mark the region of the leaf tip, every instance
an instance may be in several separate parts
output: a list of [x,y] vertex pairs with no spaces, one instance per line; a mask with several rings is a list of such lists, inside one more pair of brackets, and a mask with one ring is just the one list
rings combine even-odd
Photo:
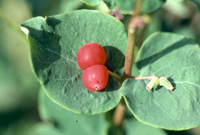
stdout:
[[29,32],[29,31],[26,27],[20,26],[20,28],[27,36]]

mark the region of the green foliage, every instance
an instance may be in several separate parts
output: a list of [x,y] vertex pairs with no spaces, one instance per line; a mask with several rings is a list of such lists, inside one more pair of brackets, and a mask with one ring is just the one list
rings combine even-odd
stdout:
[[83,3],[79,0],[62,0],[60,4],[60,12],[62,13],[66,13],[74,10],[79,8]]
[[51,123],[45,124],[39,123],[35,126],[33,128],[31,131],[35,131],[33,132],[38,135],[49,134],[55,135],[56,134],[63,135],[67,134],[72,135],[79,135],[77,134],[86,135],[103,135],[106,131],[108,127],[108,123],[105,119],[103,114],[93,115],[84,115],[76,114],[65,109],[59,106],[51,100],[48,97],[45,93],[43,89],[40,90],[39,101],[39,109],[40,115],[43,120],[43,121],[47,121]]
[[91,6],[95,6],[99,4],[99,3],[103,1],[104,0],[80,0],[87,4]]
[[[121,23],[112,17],[97,11],[80,10],[68,13],[63,15],[51,16],[45,18],[39,17],[34,18],[27,21],[21,25],[25,33],[27,33],[30,42],[32,66],[37,77],[49,97],[55,102],[61,106],[75,112],[83,114],[95,114],[107,111],[115,107],[123,95],[130,110],[139,120],[154,126],[168,129],[179,130],[191,128],[200,124],[198,117],[198,110],[200,109],[198,105],[198,85],[199,81],[197,75],[199,64],[195,62],[200,59],[198,55],[199,51],[198,45],[185,37],[167,33],[157,33],[147,38],[137,57],[136,63],[141,76],[148,76],[152,73],[158,77],[169,76],[169,80],[176,89],[171,92],[164,87],[158,87],[155,89],[148,91],[145,88],[149,81],[137,81],[130,79],[124,82],[120,91],[120,84],[110,76],[108,85],[103,91],[97,92],[91,92],[84,87],[81,76],[83,72],[79,68],[76,61],[76,54],[79,48],[86,43],[97,43],[103,46],[106,52],[108,59],[106,64],[111,71],[116,71],[123,67],[124,59],[124,55],[127,38],[124,28]],[[182,123],[188,123],[183,125]]]
[[51,100],[48,97],[45,93],[43,89],[41,89],[39,95],[39,110],[40,116],[44,122],[45,120],[47,124],[41,123],[37,124],[28,131],[34,135],[40,135],[47,134],[52,135],[56,134],[60,135],[71,134],[92,135],[105,135],[109,134],[110,135],[114,135],[118,134],[121,135],[120,132],[125,132],[127,135],[138,134],[139,132],[143,134],[149,133],[153,134],[166,135],[166,134],[163,130],[151,127],[151,126],[146,125],[139,122],[134,118],[129,119],[125,120],[124,124],[123,125],[124,131],[120,131],[117,127],[114,126],[109,124],[105,119],[105,118],[104,114],[90,115],[84,115],[76,114],[65,109],[61,107],[56,104]]
[[126,120],[125,121],[124,125],[123,127],[125,131],[126,135],[167,135],[167,134],[164,130],[152,127],[144,124],[140,122],[133,118],[130,119]]
[[[32,90],[38,85],[25,76],[18,78],[21,74],[16,72],[9,62],[19,60],[8,58],[4,59],[5,48],[1,48],[0,65],[1,83],[0,105],[1,107],[0,112],[7,111],[4,113],[0,114],[3,120],[0,125],[0,133],[21,135],[28,131],[34,135],[53,134],[63,135],[68,134],[95,135],[114,135],[151,134],[166,135],[165,131],[159,128],[170,130],[186,130],[200,125],[199,112],[200,108],[199,104],[199,82],[200,52],[199,45],[188,38],[199,40],[200,32],[197,26],[200,23],[197,12],[193,10],[194,16],[190,16],[190,4],[181,0],[175,0],[183,3],[176,3],[175,5],[173,0],[169,0],[162,11],[157,13],[155,17],[154,12],[162,7],[166,0],[143,0],[142,7],[137,9],[141,10],[140,19],[130,21],[131,15],[123,15],[122,23],[116,19],[122,14],[131,14],[138,11],[134,10],[136,0],[61,0],[57,2],[51,1],[36,2],[33,0],[29,0],[33,8],[32,16],[47,15],[69,12],[65,14],[44,17],[35,17],[21,24],[21,28],[27,36],[30,43],[30,57],[32,69],[36,77],[42,86],[39,97],[39,114],[42,121],[34,121],[33,119],[26,121],[23,115],[17,116],[13,116],[13,114],[22,114],[19,108],[23,102],[23,106],[32,105],[31,100],[37,94],[37,90]],[[108,85],[104,90],[96,92],[87,90],[83,84],[82,79],[82,75],[83,71],[78,67],[76,60],[76,56],[80,47],[87,43],[97,43],[103,46],[106,53],[107,59],[105,65],[113,74],[110,74]],[[150,91],[145,88],[151,80],[146,79],[142,80],[136,80],[132,77],[124,81],[118,82],[120,80],[118,75],[123,76],[125,67],[124,66],[125,57],[127,51],[127,31],[132,32],[132,36],[135,41],[136,45],[140,45],[140,40],[146,38],[137,56],[137,48],[135,50],[137,57],[132,66],[132,76],[139,76],[144,77],[153,74],[158,77],[166,76],[175,89],[171,91],[159,85],[154,86]],[[113,109],[119,102],[124,103],[120,98],[125,98],[125,103],[130,111],[125,114],[125,118],[119,127],[113,124],[113,115],[117,112],[119,108]],[[0,19],[7,22],[11,27],[16,26],[9,18],[2,16],[2,12],[0,12]],[[141,26],[136,29],[125,29],[132,21]],[[198,10],[200,9],[200,2],[197,0],[189,0],[195,4]],[[98,9],[104,12],[93,10],[83,10],[71,11],[79,8]],[[167,31],[181,34],[182,36],[170,33],[159,32],[154,34],[151,34],[156,31]],[[6,126],[20,119],[24,119],[24,120],[15,123],[12,128]],[[107,8],[111,10],[114,17],[104,13],[112,13]],[[8,100],[6,99],[14,94],[14,98]],[[89,7],[97,5],[103,3],[100,7]],[[21,94],[20,88],[27,94]],[[32,125],[34,125],[30,130],[26,128]],[[10,114],[3,116],[11,109]],[[4,33],[0,33],[3,37],[7,37]],[[0,44],[4,44],[2,37]],[[24,102],[27,98],[31,102]],[[57,5],[60,8],[51,8]],[[12,110],[16,106],[16,112]],[[106,114],[107,122],[106,120],[103,113]],[[152,18],[151,25],[148,24]],[[13,27],[18,31],[18,27]],[[21,129],[16,132],[17,128]]]
[[80,10],[61,15],[45,17],[45,19],[41,17],[32,18],[21,25],[26,34],[27,32],[30,43],[31,58],[33,69],[38,79],[43,86],[48,96],[55,102],[63,107],[78,113],[85,114],[94,114],[107,111],[115,107],[120,100],[121,97],[119,89],[120,85],[117,81],[110,77],[106,88],[100,92],[92,92],[86,89],[82,81],[82,70],[78,66],[76,60],[76,55],[80,47],[86,43],[97,43],[101,45],[105,48],[107,57],[107,65],[111,71],[115,71],[123,67],[124,61],[124,56],[126,48],[127,40],[126,32],[122,24],[114,18],[98,11]]
[[[100,1],[104,1],[111,10],[117,7],[118,8],[119,8],[122,13],[127,14],[131,14],[131,13],[134,9],[134,5],[136,0],[81,0],[84,2],[89,5],[93,5],[92,6],[99,4]],[[165,2],[167,0],[142,0],[144,1],[142,7],[142,12],[147,13],[155,12],[157,10],[162,7],[162,6]]]
[[147,39],[144,43],[138,55],[136,62],[141,74],[139,76],[148,76],[152,73],[156,76],[160,77],[164,76],[168,76],[168,79],[172,84],[175,88],[172,92],[163,87],[158,87],[148,91],[145,88],[149,81],[148,80],[140,81],[136,81],[132,79],[127,80],[123,83],[122,90],[124,94],[125,99],[129,108],[136,118],[143,122],[157,127],[174,130],[180,130],[187,129],[200,125],[199,112],[200,108],[199,103],[200,103],[199,98],[200,93],[199,90],[199,85],[200,81],[198,72],[200,72],[199,69],[200,53],[199,46],[195,43],[187,38],[178,35],[167,33],[156,33],[147,38]]

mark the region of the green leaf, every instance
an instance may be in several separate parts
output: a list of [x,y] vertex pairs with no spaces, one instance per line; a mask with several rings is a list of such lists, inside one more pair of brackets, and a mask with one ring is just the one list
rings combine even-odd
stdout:
[[[122,13],[126,14],[130,14],[131,12],[132,10],[133,12],[135,5],[135,1],[137,0],[112,0],[111,3],[110,8],[112,9],[116,7],[118,7]],[[143,2],[142,9],[141,9],[143,13],[150,13],[155,11],[159,9],[164,4],[166,0],[143,0]]]
[[66,13],[77,9],[83,5],[83,4],[84,3],[79,0],[61,0],[59,10],[60,13]]
[[99,3],[103,1],[104,0],[80,0],[83,2],[87,4],[87,5],[94,6],[98,5]]
[[200,1],[198,0],[188,0],[193,3],[194,3],[198,10],[200,11]]
[[[80,0],[91,6],[95,6],[99,4],[102,1],[106,2],[105,3],[111,10],[117,7],[118,8],[119,8],[122,13],[127,14],[131,14],[134,9],[135,3],[136,0]],[[162,6],[165,2],[167,0],[143,0],[142,11],[144,13],[151,13],[157,10],[162,7]]]
[[130,118],[132,119],[127,119],[124,123],[123,127],[126,133],[126,135],[167,135],[167,134],[164,130],[157,128],[152,127],[144,124],[138,121],[134,118]]
[[31,131],[30,129],[29,134],[34,135],[63,135],[61,131],[60,131],[52,125],[42,123],[39,123],[35,124],[32,128],[31,126]]
[[195,41],[196,41],[197,37],[196,33],[195,33],[194,29],[189,28],[191,27],[185,26],[179,26],[181,27],[177,27],[174,29],[173,30],[174,33],[182,35]]
[[110,70],[114,71],[120,69],[124,63],[122,58],[121,61],[118,61],[118,55],[108,55],[114,53],[111,51],[120,52],[125,56],[127,40],[126,30],[120,21],[116,20],[115,18],[101,12],[89,10],[81,10],[79,11],[74,11],[67,14],[46,17],[45,19],[41,17],[32,18],[21,25],[22,29],[28,36],[30,42],[31,62],[33,70],[49,97],[55,102],[65,108],[77,113],[86,114],[93,114],[105,112],[115,107],[120,100],[121,94],[119,90],[120,84],[112,78],[110,76],[107,87],[103,90],[98,92],[92,92],[85,88],[82,81],[82,70],[78,66],[76,59],[76,54],[81,46],[87,43],[98,43],[107,49],[104,50],[109,50],[106,55],[109,63],[119,62],[113,65]]
[[[42,89],[40,90],[39,101],[39,111],[40,115],[43,120],[52,122],[56,125],[55,126],[51,128],[49,127],[51,131],[53,130],[58,132],[58,131],[63,135],[63,134],[76,135],[101,135],[105,132],[108,127],[108,123],[105,118],[103,114],[92,115],[84,115],[76,114],[65,109],[61,107],[48,98],[48,97]],[[50,131],[49,130],[48,128],[46,132]]]
[[125,58],[124,54],[116,48],[114,47],[109,46],[105,46],[104,49],[106,53],[106,62],[105,64],[108,69],[114,72],[118,71],[118,70],[122,69],[123,65],[124,67]]
[[122,86],[122,92],[125,98],[127,104],[130,110],[138,120],[145,123],[156,127],[163,128],[171,130],[182,130],[191,128],[200,125],[200,99],[199,101],[200,93],[200,81],[199,77],[200,71],[199,66],[200,68],[200,50],[198,45],[192,41],[185,37],[179,35],[167,33],[156,33],[149,36],[144,43],[140,51],[136,60],[136,63],[140,71],[140,76],[151,76],[151,72],[156,76],[161,77],[166,76],[175,88],[173,91],[169,91],[164,87],[158,86],[149,91],[145,88],[150,80],[146,80],[138,81],[131,79],[125,81]]

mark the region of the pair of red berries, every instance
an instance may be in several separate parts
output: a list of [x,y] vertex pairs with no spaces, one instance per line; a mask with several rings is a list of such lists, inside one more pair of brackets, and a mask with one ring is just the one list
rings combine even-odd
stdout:
[[106,54],[103,48],[99,44],[93,43],[88,43],[84,45],[78,50],[77,57],[77,62],[79,66],[83,71],[84,69],[82,76],[82,80],[86,88],[92,91],[99,91],[103,89],[107,86],[109,74],[107,69],[103,64],[105,63],[106,59]]

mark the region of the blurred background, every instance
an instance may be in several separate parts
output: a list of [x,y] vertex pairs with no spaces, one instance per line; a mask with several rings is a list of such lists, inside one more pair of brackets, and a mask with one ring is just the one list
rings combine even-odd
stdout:
[[[48,16],[60,14],[79,9],[96,9],[106,13],[110,12],[104,3],[102,3],[95,7],[88,6],[78,0],[0,0],[0,135],[21,135],[26,134],[29,128],[42,121],[39,116],[38,107],[38,96],[40,85],[32,72],[29,60],[29,46],[25,34],[22,33],[19,27],[21,23],[33,17],[40,16]],[[200,45],[200,14],[194,4],[187,1],[177,0],[167,0],[163,8],[152,14],[149,25],[148,25],[145,33],[145,37],[156,31],[161,31],[181,34],[192,39]],[[199,127],[185,131],[178,132],[172,131],[167,131],[168,134],[173,135],[179,134],[184,135],[200,135],[200,127]],[[124,17],[121,21],[127,26],[131,15],[124,15]]]

